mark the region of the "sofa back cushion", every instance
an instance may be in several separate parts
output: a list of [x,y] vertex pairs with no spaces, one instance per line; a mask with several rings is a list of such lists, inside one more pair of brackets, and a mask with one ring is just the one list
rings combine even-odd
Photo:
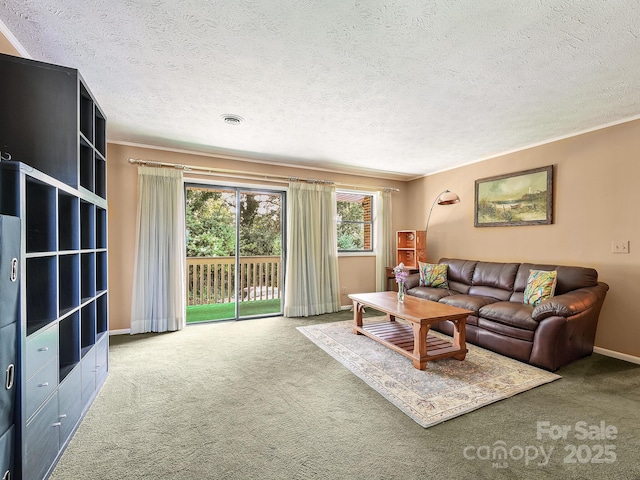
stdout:
[[592,268],[571,266],[562,266],[538,264],[522,263],[517,274],[514,288],[514,292],[510,299],[512,301],[519,302],[523,302],[523,293],[525,289],[530,270],[545,270],[549,271],[553,270],[557,270],[557,281],[555,291],[555,295],[560,295],[576,289],[587,287],[592,287],[598,285],[598,274],[596,270]]
[[448,258],[442,258],[438,263],[445,263],[449,265],[448,273],[449,289],[459,293],[493,297],[499,300],[507,300],[519,303],[523,303],[524,292],[531,269],[540,270],[557,270],[557,280],[555,295],[560,295],[576,289],[596,286],[598,282],[598,275],[596,269],[584,267],[548,265],[543,264],[482,262],[471,260]]
[[469,294],[475,295],[488,296],[504,301],[509,300],[513,292],[516,278],[520,264],[514,263],[478,262],[474,271],[471,288],[469,290]]
[[438,262],[441,264],[448,264],[448,279],[449,289],[460,293],[467,294],[471,286],[474,271],[478,262],[471,260],[454,259],[448,258],[443,258]]

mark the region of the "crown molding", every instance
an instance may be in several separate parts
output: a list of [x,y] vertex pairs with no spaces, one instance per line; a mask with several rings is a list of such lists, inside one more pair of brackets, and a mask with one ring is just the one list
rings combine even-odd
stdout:
[[131,142],[108,140],[108,143],[118,145],[155,150],[220,159],[272,166],[301,169],[305,170],[363,177],[388,180],[393,181],[406,182],[410,180],[408,176],[394,172],[381,171],[378,173],[370,171],[360,171],[356,169],[349,170],[345,169],[333,169],[309,166],[283,162],[264,160],[246,156],[216,153],[193,150],[183,149]]
[[29,59],[33,59],[33,58],[24,47],[17,39],[2,20],[0,20],[0,31],[7,39],[12,46],[19,52],[22,57]]

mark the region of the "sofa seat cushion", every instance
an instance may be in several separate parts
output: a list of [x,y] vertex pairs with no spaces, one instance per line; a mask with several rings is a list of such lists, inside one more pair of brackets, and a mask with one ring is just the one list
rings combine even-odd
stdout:
[[483,318],[478,319],[478,327],[500,335],[517,339],[532,342],[534,338],[535,332],[527,329],[518,328]]
[[537,328],[538,324],[532,317],[534,307],[533,306],[520,303],[504,301],[505,302],[497,302],[482,307],[479,312],[481,317],[506,325],[526,330],[533,331]]
[[457,295],[457,293],[447,289],[432,287],[414,287],[407,291],[408,294],[416,297],[437,302],[441,299],[445,297],[453,295]]
[[453,306],[473,311],[476,316],[481,308],[489,304],[497,302],[495,298],[490,297],[462,294],[457,294],[444,297],[440,299],[440,303],[444,303]]

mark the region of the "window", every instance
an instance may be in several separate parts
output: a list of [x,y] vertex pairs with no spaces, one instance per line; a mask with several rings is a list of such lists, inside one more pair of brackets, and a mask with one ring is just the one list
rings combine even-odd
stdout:
[[336,191],[337,209],[337,240],[339,252],[373,252],[373,246],[372,235],[373,229],[372,213],[373,199],[373,195],[368,193],[341,191]]

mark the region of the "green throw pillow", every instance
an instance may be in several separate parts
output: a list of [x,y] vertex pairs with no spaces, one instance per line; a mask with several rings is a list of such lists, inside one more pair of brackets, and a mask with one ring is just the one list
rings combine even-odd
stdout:
[[448,264],[432,264],[419,262],[420,286],[448,289],[448,281],[447,277],[448,269]]
[[530,270],[530,272],[525,290],[524,291],[524,304],[536,306],[544,300],[549,298],[554,295],[557,279],[557,271]]

